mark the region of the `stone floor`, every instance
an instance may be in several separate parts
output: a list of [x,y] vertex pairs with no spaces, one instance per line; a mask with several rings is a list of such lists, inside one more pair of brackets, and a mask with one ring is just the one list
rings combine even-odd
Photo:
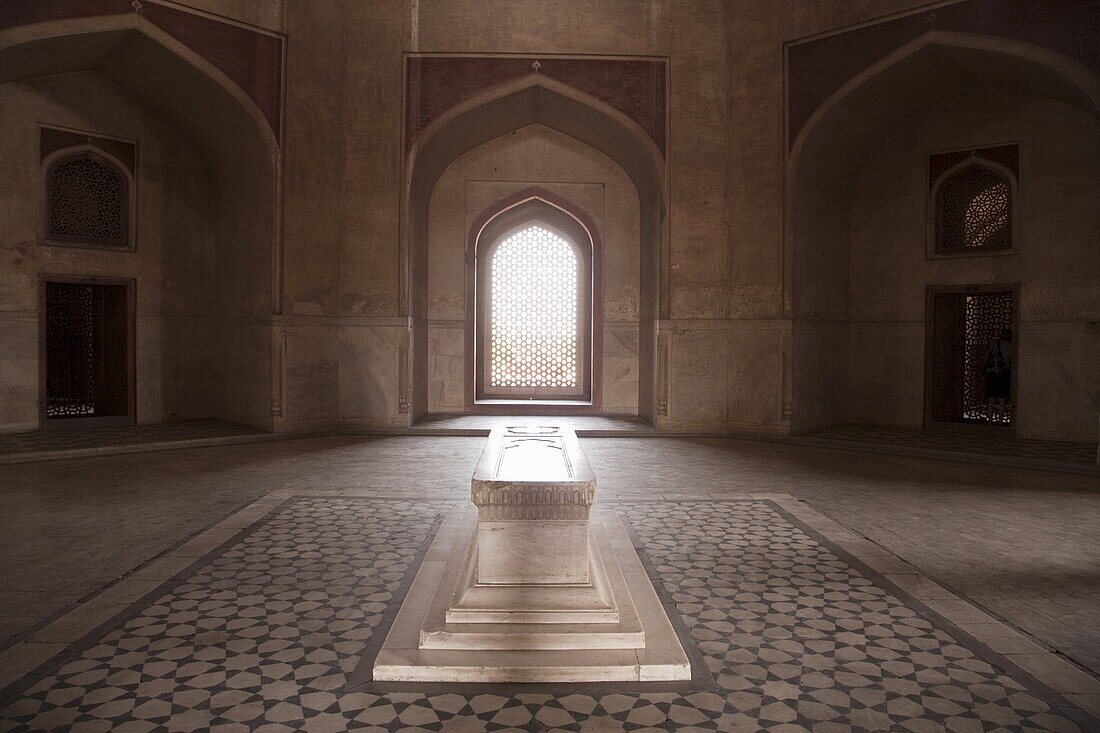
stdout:
[[0,434],[0,464],[137,451],[151,449],[193,447],[264,440],[274,436],[251,427],[218,420],[190,420],[168,423],[75,429],[62,428],[5,434]]
[[801,444],[886,450],[935,457],[948,457],[951,453],[966,458],[1005,459],[1021,464],[1030,462],[1033,467],[1079,467],[1100,472],[1097,462],[1097,444],[1033,439],[1016,437],[999,428],[989,429],[985,426],[975,425],[950,426],[934,430],[906,427],[847,424],[818,431],[800,437]]
[[[845,721],[870,730],[907,720],[912,730],[972,729],[983,717],[1008,729],[1074,730],[1051,700],[997,658],[990,658],[916,603],[833,550],[826,539],[798,536],[798,522],[753,499],[754,494],[790,494],[876,552],[890,553],[964,600],[927,601],[948,616],[965,607],[981,628],[1007,621],[1015,643],[1052,649],[1086,669],[1100,671],[1100,542],[1100,479],[732,440],[616,439],[583,440],[600,482],[601,501],[617,502],[701,651],[716,682],[716,692],[647,696],[620,691],[573,695],[429,694],[323,699],[305,693],[334,694],[331,683],[288,691],[287,682],[343,674],[342,654],[365,640],[353,630],[385,621],[393,589],[366,606],[340,590],[350,583],[305,574],[299,591],[344,594],[288,616],[286,599],[239,601],[256,562],[272,561],[294,575],[302,542],[336,541],[330,550],[352,559],[331,571],[394,581],[408,571],[406,547],[422,543],[440,506],[463,499],[482,440],[456,437],[332,437],[0,467],[0,639],[42,639],[41,650],[62,651],[67,661],[46,661],[34,692],[0,668],[0,687],[16,682],[24,707],[0,713],[0,728],[27,729],[48,707],[62,724],[75,708],[88,730],[119,729],[140,703],[137,688],[115,696],[93,670],[123,657],[110,674],[119,685],[163,682],[178,673],[156,664],[132,681],[136,636],[164,653],[180,635],[214,634],[205,655],[183,673],[189,680],[211,673],[219,680],[210,695],[232,692],[217,671],[228,645],[224,618],[255,619],[256,603],[279,620],[263,623],[268,632],[304,639],[300,615],[351,614],[321,646],[300,674],[303,647],[280,641],[264,649],[291,658],[289,679],[273,677],[219,698],[219,714],[238,707],[238,718],[262,708],[266,720],[299,727],[304,709],[329,701],[322,713],[382,730],[423,723],[422,730],[542,729],[597,730],[655,726],[729,730],[786,719],[797,729],[842,730]],[[807,651],[811,642],[774,620],[814,607],[784,594],[837,580],[874,608],[847,608],[864,622],[859,659]],[[866,620],[891,608],[918,624],[925,643],[946,651],[937,662],[921,648],[926,674],[885,664],[919,661],[911,652],[879,657],[903,632],[867,632]],[[133,731],[175,714],[210,725],[214,701],[200,704],[202,685],[173,682],[174,692],[152,695],[171,704],[144,709],[152,717],[130,720]],[[244,534],[215,527],[196,540],[187,540],[258,498],[297,494],[316,498],[290,507]],[[90,642],[56,619],[124,574],[128,594],[97,598],[90,610],[108,623]],[[746,589],[739,538],[755,536],[754,569],[786,577],[776,596],[730,605]],[[806,700],[781,673],[785,664],[826,667],[844,698]],[[970,700],[924,689],[949,664],[971,665],[963,682]],[[189,558],[185,574],[169,582],[151,571],[178,556]],[[182,612],[187,632],[142,618]],[[322,572],[325,547],[307,547],[310,572]],[[249,542],[284,542],[285,554],[249,551]],[[1091,686],[1095,678],[1079,672],[1086,704],[1100,703]],[[773,626],[802,645],[797,653],[768,635]],[[910,682],[891,706],[886,677]],[[840,671],[872,679],[867,685],[837,684]],[[343,522],[344,530],[319,533],[309,522]],[[791,584],[793,565],[817,579]],[[235,588],[232,604],[212,594]],[[767,659],[763,669],[751,669],[753,656]],[[290,535],[272,538],[273,525]]]

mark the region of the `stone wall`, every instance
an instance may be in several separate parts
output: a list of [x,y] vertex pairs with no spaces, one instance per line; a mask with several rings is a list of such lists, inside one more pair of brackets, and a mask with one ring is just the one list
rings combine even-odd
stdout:
[[[973,89],[926,112],[875,147],[863,165],[851,191],[850,308],[850,419],[856,422],[919,426],[923,421],[926,286],[933,284],[1019,283],[1016,377],[1018,381],[1018,434],[1033,437],[1094,441],[1100,398],[1100,212],[1094,204],[1100,197],[1100,122],[1057,102],[999,90]],[[1002,256],[931,259],[925,257],[925,220],[928,195],[926,155],[931,152],[979,147],[1017,141],[1021,154],[1016,253]]]
[[603,353],[595,357],[601,359],[604,414],[638,414],[638,384],[639,218],[637,194],[627,175],[605,156],[566,136],[540,126],[530,126],[486,144],[459,159],[446,171],[434,189],[429,216],[428,407],[430,413],[461,413],[465,410],[467,285],[465,260],[468,238],[475,220],[487,207],[536,185],[583,211],[595,224],[602,248]]
[[[128,277],[136,279],[136,418],[144,423],[189,417],[206,417],[216,412],[215,396],[207,385],[216,380],[216,345],[211,328],[215,300],[214,235],[210,167],[192,142],[138,100],[97,74],[86,72],[0,86],[0,221],[0,430],[32,429],[38,425],[39,371],[38,278],[40,274]],[[38,242],[39,123],[138,142],[136,235],[134,251],[114,251],[42,244]]]
[[[606,411],[652,414],[660,428],[786,434],[851,420],[897,424],[919,423],[923,352],[918,302],[926,284],[944,276],[941,263],[906,260],[899,235],[885,251],[869,245],[884,210],[897,211],[909,242],[924,237],[923,211],[911,198],[921,165],[896,182],[874,179],[878,157],[911,167],[918,148],[954,146],[932,106],[960,91],[959,79],[941,83],[924,104],[920,82],[948,67],[924,58],[897,108],[909,117],[889,123],[886,115],[847,118],[850,146],[810,161],[793,177],[795,155],[786,125],[785,47],[924,6],[920,0],[835,0],[777,5],[769,0],[670,2],[644,0],[441,0],[389,3],[348,0],[186,0],[175,5],[285,35],[283,119],[276,132],[281,211],[272,211],[247,179],[256,159],[234,152],[229,129],[220,144],[214,120],[198,121],[206,175],[227,183],[205,205],[214,219],[217,326],[197,328],[189,358],[211,360],[206,372],[196,363],[179,379],[219,384],[216,398],[197,396],[146,415],[182,414],[182,404],[287,431],[406,426],[419,411],[450,412],[460,409],[462,341],[457,332],[464,308],[451,261],[473,205],[457,203],[458,187],[486,200],[521,183],[578,184],[562,195],[588,198],[588,186],[622,189],[622,171],[582,144],[545,131],[525,130],[472,153],[443,176],[432,205],[428,268],[411,283],[404,104],[406,54],[571,55],[668,59],[669,94],[658,312],[646,313],[647,289],[636,289],[638,258],[624,233],[620,261],[607,263]],[[1022,284],[1020,429],[1044,437],[1095,438],[1096,295],[1080,280],[1097,272],[1079,244],[1095,234],[1095,220],[1057,206],[1033,221],[1024,218],[1025,249],[987,271],[972,262],[968,279],[1010,278]],[[1094,193],[1095,168],[1074,168],[1053,140],[1038,135],[1048,114],[1066,129],[1095,138],[1094,122],[1051,104],[1005,98],[998,127],[974,118],[960,137],[1032,140],[1025,148],[1050,151],[1048,169],[1025,155],[1026,203],[1072,186],[1071,198]],[[626,233],[641,218],[644,244],[653,207],[623,192],[594,217]],[[164,65],[125,64],[150,87]],[[25,389],[25,356],[13,377],[3,376],[4,388]],[[436,295],[425,314],[417,311],[413,294],[427,288]],[[411,340],[412,318],[428,336],[422,352]],[[903,127],[908,147],[889,152],[896,130]],[[1043,259],[1025,247],[1044,235]],[[1003,65],[996,71],[1005,82],[1017,71]],[[409,406],[410,395],[422,395],[426,404]],[[898,351],[895,363],[875,355]],[[29,425],[17,414],[7,425]]]

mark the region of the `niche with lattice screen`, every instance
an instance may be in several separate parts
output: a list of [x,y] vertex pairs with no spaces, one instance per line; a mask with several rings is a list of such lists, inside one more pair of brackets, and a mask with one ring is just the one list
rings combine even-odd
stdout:
[[548,400],[587,401],[591,393],[591,246],[574,233],[540,220],[510,221],[506,229],[499,229],[479,248],[477,268],[477,361],[476,392],[478,400]]
[[[1018,152],[1016,146],[1002,146],[981,151],[974,151],[945,170],[940,171],[944,163],[958,158],[960,154],[938,154],[930,159],[930,176],[938,173],[931,186],[929,233],[931,253],[935,255],[971,255],[1007,252],[1013,248],[1015,193],[1015,171],[1018,165]],[[1004,165],[996,159],[1004,157]]]
[[55,151],[44,160],[41,185],[42,239],[48,243],[108,248],[128,248],[132,247],[133,196],[131,175],[119,161],[91,144]]
[[944,286],[935,286],[929,296],[928,353],[926,392],[929,421],[941,423],[973,423],[1011,427],[1015,421],[1014,346],[1016,327],[1015,313],[1016,291],[995,286],[972,286],[957,290]]
[[43,425],[129,422],[133,414],[132,383],[132,281],[120,279],[43,276],[40,295],[41,341],[41,378],[40,413]]

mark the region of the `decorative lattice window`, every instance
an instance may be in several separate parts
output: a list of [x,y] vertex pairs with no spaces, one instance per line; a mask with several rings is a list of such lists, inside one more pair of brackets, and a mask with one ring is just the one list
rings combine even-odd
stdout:
[[575,389],[579,382],[578,278],[580,270],[575,247],[556,233],[542,226],[534,224],[513,234],[498,245],[492,255],[490,267],[489,363],[488,386],[494,388],[540,388]]
[[[991,417],[988,413],[988,397],[984,380],[990,346],[1003,334],[1011,334],[1013,325],[1013,292],[992,292],[964,296],[964,334],[963,421],[989,422]],[[1007,409],[995,416],[998,424],[1012,424],[1011,410]],[[1010,373],[1012,363],[1010,358],[1003,368]]]
[[[507,214],[486,228],[478,244],[477,267],[477,359],[476,390],[477,400],[505,400],[524,399],[585,401],[591,398],[591,241],[577,222],[547,221],[556,217],[532,217],[528,208]],[[533,207],[536,212],[546,215],[545,205]],[[559,218],[569,217],[559,210]]]
[[[1013,216],[1015,185],[1013,169],[979,156],[983,151],[975,151],[943,172],[932,182],[930,214],[930,252],[935,255],[969,255],[1010,251],[1013,247]],[[997,154],[1015,167],[1018,150],[1014,145],[988,149]],[[935,170],[960,153],[934,155],[930,162]]]
[[132,282],[106,278],[85,278],[57,276],[58,280],[44,279],[41,284],[42,353],[41,364],[44,391],[41,403],[42,417],[48,421],[63,421],[78,418],[87,426],[89,420],[127,421],[131,412],[131,294]]
[[111,247],[125,247],[129,245],[129,220],[130,198],[128,178],[121,168],[103,156],[89,150],[60,156],[48,166],[45,175],[45,236],[49,241]]
[[926,410],[931,423],[972,423],[1011,426],[1015,421],[1013,398],[1015,387],[1013,364],[1015,360],[1013,344],[1016,330],[1015,307],[1018,291],[1000,286],[969,285],[962,288],[955,286],[932,286],[930,292],[926,376]]
[[1011,188],[1009,182],[1003,175],[984,167],[975,165],[958,172],[942,183],[938,191],[939,251],[974,248],[1007,249],[1011,243],[1010,219],[1011,205]]

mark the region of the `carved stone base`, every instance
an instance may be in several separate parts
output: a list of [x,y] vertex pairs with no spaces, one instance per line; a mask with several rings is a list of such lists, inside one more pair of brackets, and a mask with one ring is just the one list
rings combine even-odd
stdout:
[[540,586],[478,584],[475,578],[478,534],[476,509],[455,509],[444,521],[373,664],[374,681],[457,682],[570,682],[690,680],[690,663],[616,512],[594,507],[591,512],[591,584]]

